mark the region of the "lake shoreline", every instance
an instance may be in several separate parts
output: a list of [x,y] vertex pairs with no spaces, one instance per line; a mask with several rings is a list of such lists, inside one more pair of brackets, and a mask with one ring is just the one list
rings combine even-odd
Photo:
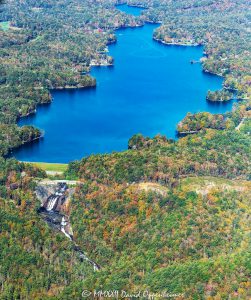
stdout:
[[[95,81],[95,85],[85,86],[73,86],[59,87],[55,87],[51,89],[50,90],[50,96],[51,94],[52,96],[51,91],[56,90],[54,91],[61,90],[61,91],[68,90],[72,90],[87,89],[92,88],[90,89],[96,88],[96,83],[97,85],[96,78],[91,76]],[[152,38],[157,42],[168,46],[183,47],[188,47],[192,46],[194,47],[203,46],[198,44],[191,45],[185,44],[172,43],[168,43],[164,42],[159,39],[154,38],[153,33],[152,34]],[[145,23],[141,26],[137,25],[138,26],[121,26],[115,29],[115,35],[118,30],[128,29],[130,28],[134,29],[145,26],[145,24],[159,25],[159,23],[152,22],[143,22]],[[101,67],[105,66],[108,67],[113,65],[91,65],[90,63],[89,67],[91,71],[92,69],[92,67]],[[107,47],[116,43],[116,41],[112,42],[114,43],[107,42]],[[209,73],[213,75],[218,75],[213,73],[207,71]],[[50,104],[52,101],[51,99],[51,102],[46,104]],[[176,132],[176,137],[177,135],[177,130]],[[178,124],[177,122],[176,126]]]
[[175,46],[188,47],[197,47],[202,46],[202,44],[194,43],[195,44],[190,44],[175,42],[166,42],[160,39],[156,38],[153,35],[153,40],[155,40],[155,41],[165,45]]

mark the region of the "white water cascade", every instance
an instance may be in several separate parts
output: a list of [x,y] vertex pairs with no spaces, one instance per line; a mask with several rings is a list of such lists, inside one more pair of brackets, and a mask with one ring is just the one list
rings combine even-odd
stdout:
[[48,200],[48,202],[46,208],[47,211],[51,211],[54,209],[56,202],[57,204],[58,197],[56,195],[54,196],[55,195],[51,196]]
[[66,226],[70,224],[69,223],[68,220],[67,222],[65,216],[63,216],[61,222],[61,232],[63,232],[65,236],[71,240],[71,241],[73,240],[72,235],[69,234],[66,230]]
[[38,185],[37,188],[36,193],[41,202],[41,207],[39,211],[44,220],[53,228],[62,232],[67,238],[71,240],[74,246],[74,250],[79,254],[79,258],[88,262],[93,266],[94,271],[98,271],[100,269],[99,265],[90,259],[80,248],[75,242],[73,238],[73,234],[70,222],[68,216],[61,212],[64,210],[62,209],[65,203],[68,199],[70,190],[65,182],[60,182],[60,183],[44,185]]

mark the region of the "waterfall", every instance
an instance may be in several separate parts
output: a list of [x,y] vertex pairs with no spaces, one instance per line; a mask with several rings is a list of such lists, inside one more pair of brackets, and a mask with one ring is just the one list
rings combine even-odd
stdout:
[[99,265],[90,259],[80,248],[75,242],[73,238],[73,234],[70,222],[69,217],[61,212],[62,206],[66,200],[67,196],[66,192],[70,190],[65,182],[56,182],[53,185],[50,181],[50,184],[41,184],[37,186],[36,193],[41,202],[41,207],[39,211],[44,220],[48,223],[48,225],[57,230],[61,231],[67,238],[71,240],[74,246],[74,250],[79,254],[79,258],[88,262],[93,266],[94,271],[98,271],[100,269]]
[[73,240],[71,235],[67,232],[66,231],[65,229],[68,224],[69,226],[69,224],[66,220],[65,216],[63,216],[61,222],[61,232],[63,232],[65,236],[71,240],[71,241]]
[[53,195],[48,198],[48,202],[45,208],[46,208],[47,211],[52,211],[54,209],[56,202],[57,204],[58,197],[57,195]]

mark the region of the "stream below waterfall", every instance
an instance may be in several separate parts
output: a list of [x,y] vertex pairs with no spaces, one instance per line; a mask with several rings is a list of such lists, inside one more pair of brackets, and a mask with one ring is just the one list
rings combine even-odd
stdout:
[[100,266],[86,255],[75,242],[72,229],[70,222],[69,216],[62,212],[62,208],[69,199],[74,189],[70,189],[66,183],[62,182],[54,184],[45,184],[41,183],[37,185],[36,194],[41,203],[41,206],[38,211],[42,218],[49,226],[55,230],[60,231],[69,239],[73,242],[73,248],[78,254],[81,261],[86,261],[92,265],[94,270],[95,271],[99,270]]

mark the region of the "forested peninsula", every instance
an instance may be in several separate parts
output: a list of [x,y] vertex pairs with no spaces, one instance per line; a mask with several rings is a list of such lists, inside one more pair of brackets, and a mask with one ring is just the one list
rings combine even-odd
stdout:
[[[35,1],[7,1],[2,10],[1,29],[1,66],[0,121],[4,124],[9,124],[9,128],[16,130],[14,125],[18,118],[35,113],[37,105],[50,103],[52,99],[50,93],[51,89],[94,87],[96,84],[95,79],[88,75],[91,65],[108,64],[112,63],[112,59],[106,53],[106,45],[117,41],[114,33],[114,29],[127,26],[138,26],[143,24],[141,20],[119,12],[111,2],[95,4],[90,1]],[[11,143],[7,145],[6,132],[1,132],[1,144],[6,149],[16,146]],[[1,155],[5,155],[7,150],[1,151]]]
[[[137,17],[127,15],[117,10],[114,1],[46,0],[42,1],[20,0],[7,0],[1,5],[0,54],[0,223],[0,299],[82,299],[83,290],[124,290],[131,294],[143,291],[176,294],[176,299],[248,299],[250,295],[251,253],[250,249],[251,149],[251,125],[250,22],[249,1],[243,0],[234,1],[192,0],[131,1],[127,4],[147,8]],[[189,113],[177,126],[177,133],[181,136],[176,142],[164,136],[146,137],[136,132],[128,142],[128,150],[104,155],[94,155],[70,163],[65,171],[53,177],[33,164],[22,163],[6,157],[9,150],[40,137],[42,133],[34,127],[19,127],[15,124],[20,117],[36,112],[36,106],[51,102],[50,90],[58,88],[83,88],[95,86],[96,82],[88,73],[92,64],[112,63],[112,59],[107,55],[106,48],[109,43],[116,42],[115,28],[141,26],[146,22],[161,22],[152,38],[167,44],[188,45],[203,45],[205,54],[201,61],[204,71],[224,76],[223,90],[217,92],[223,96],[227,90],[240,99],[229,113],[213,115],[206,112],[195,114]],[[71,191],[63,191],[67,200],[59,209],[61,214],[70,219],[72,239],[67,238],[63,233],[46,223],[40,214],[41,204],[37,196],[38,182],[42,181],[51,190],[50,182],[56,179],[68,181]],[[100,267],[95,271],[90,263],[79,256],[79,249]],[[218,101],[219,97],[209,94],[212,101]]]

